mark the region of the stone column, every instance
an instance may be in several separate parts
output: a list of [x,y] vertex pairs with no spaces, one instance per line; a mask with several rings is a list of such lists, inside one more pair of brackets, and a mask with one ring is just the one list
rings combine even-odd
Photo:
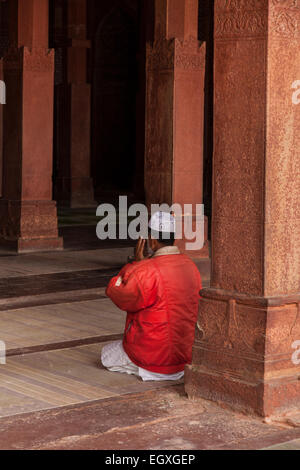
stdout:
[[55,186],[55,194],[58,204],[74,208],[79,207],[95,207],[93,181],[91,177],[91,86],[88,82],[87,71],[87,54],[90,47],[90,42],[87,38],[87,0],[68,0],[64,4],[67,26],[56,44],[60,48],[62,60],[63,76],[63,83],[56,86],[57,125],[56,130],[57,134],[56,165],[57,172]]
[[[154,41],[147,44],[146,135],[145,176],[146,199],[148,204],[161,203],[197,204],[201,204],[203,200],[203,138],[204,114],[205,43],[200,43],[197,38],[198,32],[198,0],[155,0],[155,26]],[[204,248],[197,252],[191,252],[192,256],[208,257],[208,242],[206,241]]]
[[215,78],[213,208],[212,247],[212,273],[211,288],[203,290],[197,327],[192,366],[187,368],[186,390],[190,397],[201,397],[226,403],[235,409],[267,416],[299,410],[300,400],[300,210],[299,202],[300,186],[300,106],[292,103],[292,84],[300,78],[300,3],[295,1],[255,0],[215,0]]
[[8,3],[10,7],[10,50],[4,55],[3,72],[7,95],[6,104],[3,109],[4,118],[3,155],[3,198],[0,202],[0,243],[9,244],[19,252],[38,250],[53,250],[62,248],[62,239],[58,237],[56,205],[52,198],[52,153],[53,131],[53,91],[54,51],[48,49],[48,0],[12,0]]

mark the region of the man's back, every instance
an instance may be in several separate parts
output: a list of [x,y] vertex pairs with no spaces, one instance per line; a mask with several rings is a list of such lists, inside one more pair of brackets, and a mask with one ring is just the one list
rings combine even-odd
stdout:
[[172,345],[172,352],[174,355],[172,362],[185,363],[190,363],[192,358],[192,346],[194,342],[195,326],[197,319],[201,286],[201,278],[198,270],[192,261],[186,255],[179,255],[177,256],[159,257],[152,259],[160,273],[162,283],[161,283],[165,307],[168,314],[169,328],[169,332]]
[[155,257],[141,262],[128,265],[121,271],[120,275],[112,280],[107,289],[107,295],[122,309],[127,311],[127,317],[123,345],[125,351],[129,357],[136,365],[152,372],[171,374],[184,370],[185,365],[191,362],[194,337],[198,311],[199,295],[201,288],[201,277],[195,265],[187,256],[179,254],[174,255],[155,256]]

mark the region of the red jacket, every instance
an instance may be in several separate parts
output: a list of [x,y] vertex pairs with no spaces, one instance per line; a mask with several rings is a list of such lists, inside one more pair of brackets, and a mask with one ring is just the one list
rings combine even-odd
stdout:
[[183,371],[186,364],[191,362],[200,293],[202,286],[200,274],[196,266],[185,254],[159,256],[143,261],[126,265],[117,276],[110,281],[106,293],[121,310],[127,311],[127,317],[123,342],[123,348],[133,363],[142,368],[156,373],[171,374]]

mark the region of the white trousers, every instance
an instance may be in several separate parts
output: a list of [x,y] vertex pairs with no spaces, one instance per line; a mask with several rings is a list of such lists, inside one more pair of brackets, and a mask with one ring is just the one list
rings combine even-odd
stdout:
[[116,341],[104,346],[101,353],[101,361],[104,367],[108,369],[109,371],[114,372],[126,373],[130,375],[135,375],[141,377],[143,381],[178,381],[184,377],[184,372],[180,372],[175,374],[161,374],[148,371],[139,367],[132,362],[124,350],[122,343],[122,341]]

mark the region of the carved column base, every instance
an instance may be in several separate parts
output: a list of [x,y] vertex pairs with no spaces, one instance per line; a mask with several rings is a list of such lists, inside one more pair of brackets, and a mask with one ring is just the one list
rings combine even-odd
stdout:
[[266,416],[278,415],[300,409],[300,346],[295,343],[300,340],[300,299],[298,295],[293,298],[248,298],[244,296],[235,296],[231,293],[215,289],[207,289],[202,292],[203,297],[200,303],[199,317],[196,330],[196,339],[193,352],[193,364],[186,369],[186,391],[190,398],[199,397],[226,404],[236,410]]
[[36,251],[63,250],[63,239],[58,236],[56,203],[52,201],[14,201],[0,200],[0,245],[9,247],[19,253],[23,253]]

